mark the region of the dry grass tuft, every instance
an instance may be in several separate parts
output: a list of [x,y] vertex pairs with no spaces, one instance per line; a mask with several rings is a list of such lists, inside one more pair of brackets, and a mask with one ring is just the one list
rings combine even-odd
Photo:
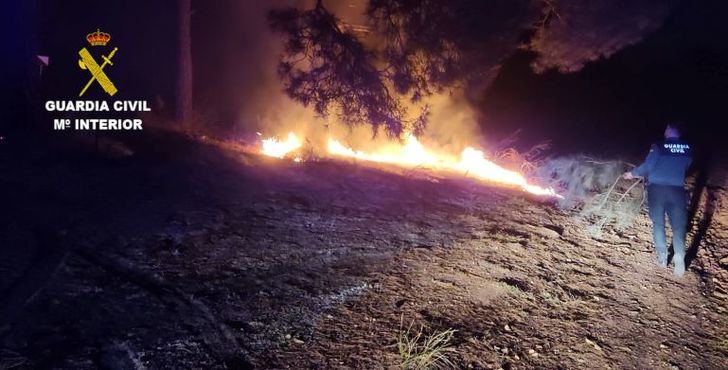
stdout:
[[402,362],[399,366],[403,369],[412,370],[439,369],[452,369],[456,367],[447,356],[457,351],[449,344],[455,332],[452,328],[438,333],[433,333],[428,335],[424,334],[422,325],[415,333],[413,330],[413,323],[405,331],[401,326],[397,341],[397,345]]

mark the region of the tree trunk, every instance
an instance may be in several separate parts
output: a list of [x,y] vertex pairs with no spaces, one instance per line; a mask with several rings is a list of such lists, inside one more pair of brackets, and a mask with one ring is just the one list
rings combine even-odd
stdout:
[[191,0],[179,0],[178,19],[178,71],[176,91],[176,118],[178,122],[182,124],[187,123],[191,117],[192,109],[192,64],[191,41],[191,26],[190,22],[191,14]]

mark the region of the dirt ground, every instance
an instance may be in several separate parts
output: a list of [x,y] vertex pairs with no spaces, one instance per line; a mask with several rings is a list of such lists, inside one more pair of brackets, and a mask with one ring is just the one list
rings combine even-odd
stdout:
[[0,157],[0,185],[8,199],[0,228],[0,310],[0,368],[118,369],[215,368],[396,368],[401,364],[396,337],[410,325],[431,334],[454,328],[450,360],[459,368],[489,369],[556,368],[728,369],[728,217],[719,207],[728,194],[723,179],[710,179],[700,202],[688,242],[695,257],[683,279],[654,264],[649,221],[644,214],[627,232],[594,238],[585,231],[587,224],[546,201],[517,191],[488,187],[466,179],[438,178],[417,172],[395,173],[347,162],[292,163],[227,151],[181,139],[164,147],[138,142],[132,158],[90,161],[71,156]]

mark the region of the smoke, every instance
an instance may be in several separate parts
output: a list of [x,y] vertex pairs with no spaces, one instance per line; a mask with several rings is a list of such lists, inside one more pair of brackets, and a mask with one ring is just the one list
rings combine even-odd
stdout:
[[[245,18],[243,26],[246,34],[253,35],[257,43],[250,52],[257,58],[253,84],[248,86],[246,94],[241,97],[242,104],[237,121],[237,129],[255,129],[256,131],[278,133],[292,131],[306,135],[311,140],[321,138],[331,125],[335,124],[334,119],[316,116],[313,111],[290,99],[283,91],[283,87],[277,73],[277,69],[282,49],[282,43],[279,35],[273,34],[267,22],[267,14],[273,8],[295,7],[307,9],[315,6],[315,0],[271,0],[269,1],[248,1],[244,6]],[[353,24],[361,24],[364,20],[364,10],[365,2],[361,0],[339,1],[332,0],[324,2],[326,6],[344,20]]]
[[279,38],[270,31],[266,21],[266,15],[271,8],[296,6],[301,1],[289,0],[271,0],[267,1],[220,1],[199,3],[193,16],[194,28],[195,80],[196,86],[195,107],[214,128],[224,132],[275,131],[283,123],[292,128],[301,120],[313,120],[313,116],[308,110],[289,99],[284,93],[276,72],[281,46]]
[[[292,130],[301,133],[308,131],[316,132],[324,130],[329,123],[326,119],[316,116],[313,111],[292,100],[285,94],[277,72],[282,46],[280,36],[273,33],[267,22],[267,14],[271,9],[292,7],[307,8],[315,5],[315,0],[297,0],[237,1],[227,0],[195,3],[193,18],[193,29],[195,64],[195,108],[204,118],[207,125],[220,132],[260,132],[266,134],[278,134]],[[364,5],[364,1],[327,1],[326,6],[353,20],[363,17],[363,8],[357,10],[356,3]]]
[[481,135],[478,113],[464,96],[461,89],[450,93],[437,94],[426,99],[425,103],[429,105],[430,113],[428,125],[421,140],[424,143],[450,153],[459,153],[465,147],[484,143],[484,139]]
[[[348,126],[337,122],[336,116],[322,117],[316,115],[312,109],[290,99],[285,93],[277,72],[282,46],[281,37],[272,32],[266,20],[268,12],[275,8],[295,7],[309,9],[315,6],[315,0],[236,1],[201,3],[193,16],[197,21],[193,34],[196,40],[194,52],[196,56],[195,71],[196,84],[195,107],[218,133],[246,133],[259,132],[264,136],[284,136],[291,131],[304,138],[315,151],[324,151],[329,137],[338,139],[354,148],[370,149],[390,145],[393,141],[383,132],[373,132],[370,125]],[[459,90],[431,96],[417,103],[408,103],[414,112],[427,105],[430,113],[427,131],[420,140],[427,145],[458,154],[465,146],[474,144],[480,136],[477,115]],[[343,22],[342,26],[367,37],[367,20],[365,15],[367,0],[353,0],[345,1],[327,0],[323,4]]]
[[[197,85],[196,108],[224,128],[240,132],[260,132],[264,135],[284,135],[291,131],[303,136],[316,148],[325,148],[328,137],[334,137],[355,148],[368,148],[385,145],[390,141],[383,132],[372,132],[370,125],[346,126],[338,123],[335,114],[319,118],[313,111],[290,99],[285,93],[277,72],[283,45],[280,36],[272,32],[267,21],[267,14],[271,9],[296,7],[300,9],[310,9],[315,6],[316,0],[298,0],[238,1],[202,2],[198,13],[196,80]],[[675,0],[594,1],[590,2],[560,0],[546,3],[553,5],[552,12],[547,14],[526,45],[520,45],[514,36],[511,54],[521,47],[536,52],[535,71],[556,68],[564,72],[577,71],[590,61],[609,56],[628,45],[638,42],[660,26],[673,8]],[[427,128],[421,141],[427,145],[456,154],[466,146],[482,143],[478,111],[472,107],[465,96],[472,92],[461,87],[427,97],[416,103],[407,103],[414,114],[427,105],[429,114]],[[324,6],[342,21],[342,27],[356,34],[370,47],[381,41],[369,28],[366,10],[369,0],[324,0]],[[474,84],[461,84],[471,90]],[[501,61],[509,56],[502,55]]]

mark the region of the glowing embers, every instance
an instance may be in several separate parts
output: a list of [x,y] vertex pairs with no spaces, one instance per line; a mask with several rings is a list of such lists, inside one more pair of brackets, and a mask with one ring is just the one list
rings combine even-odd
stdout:
[[[289,153],[298,149],[302,146],[302,143],[294,133],[290,132],[285,141],[280,141],[276,138],[262,139],[262,154],[273,157],[280,158],[284,158]],[[297,158],[296,163],[301,159]]]

